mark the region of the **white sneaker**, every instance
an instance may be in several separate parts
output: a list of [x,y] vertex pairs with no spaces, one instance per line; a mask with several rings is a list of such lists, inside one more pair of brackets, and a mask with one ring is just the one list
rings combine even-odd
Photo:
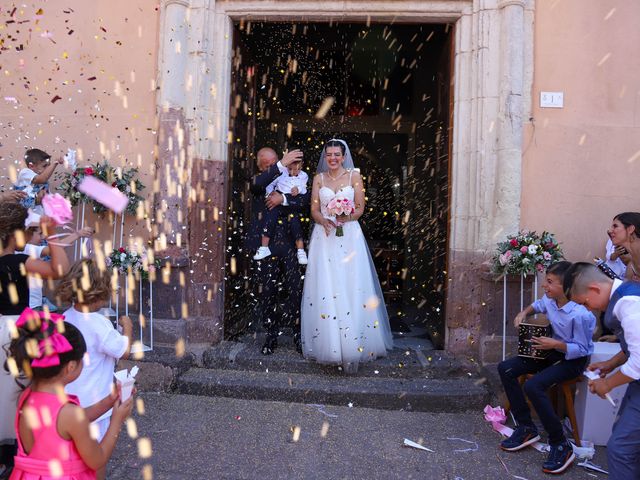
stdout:
[[261,246],[257,251],[257,252],[253,257],[254,260],[261,260],[270,256],[271,256],[271,251],[267,245],[267,247]]
[[308,260],[307,255],[304,249],[298,249],[297,252],[298,263],[302,265],[304,265],[308,264]]

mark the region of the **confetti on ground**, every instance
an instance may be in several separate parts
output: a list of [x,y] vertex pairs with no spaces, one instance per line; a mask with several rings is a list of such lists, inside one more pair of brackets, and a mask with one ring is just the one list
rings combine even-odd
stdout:
[[417,443],[405,438],[402,445],[406,446],[426,451],[430,452],[435,453],[434,451]]

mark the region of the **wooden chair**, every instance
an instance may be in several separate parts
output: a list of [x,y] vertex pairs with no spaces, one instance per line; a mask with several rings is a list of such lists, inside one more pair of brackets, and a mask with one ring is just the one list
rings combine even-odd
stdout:
[[[556,392],[561,391],[563,395],[564,399],[566,413],[569,418],[573,432],[575,442],[576,446],[581,447],[581,442],[575,413],[574,402],[574,395],[572,387],[583,378],[580,376],[573,379],[568,380],[556,385]],[[518,377],[520,384],[523,385],[525,381],[533,377],[532,373]],[[505,408],[505,412],[508,416],[510,409],[510,405],[508,399]],[[556,405],[558,404],[556,395],[555,400],[556,398]]]

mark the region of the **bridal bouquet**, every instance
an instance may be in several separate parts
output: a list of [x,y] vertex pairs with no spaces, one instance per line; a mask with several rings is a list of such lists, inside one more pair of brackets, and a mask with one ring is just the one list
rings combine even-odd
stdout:
[[510,274],[532,274],[536,272],[542,272],[552,264],[563,259],[563,252],[553,234],[545,231],[540,236],[535,232],[523,230],[514,235],[509,235],[505,241],[499,242],[493,257],[493,271],[501,275]]
[[[341,194],[338,194],[328,203],[327,208],[329,214],[336,217],[343,215],[349,215],[355,212],[355,205],[353,201],[347,198]],[[340,237],[344,235],[343,228],[342,224],[338,222],[336,230],[336,237]]]

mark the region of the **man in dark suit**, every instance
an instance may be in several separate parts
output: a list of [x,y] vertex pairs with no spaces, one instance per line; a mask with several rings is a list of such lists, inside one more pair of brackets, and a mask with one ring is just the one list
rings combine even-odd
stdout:
[[[302,276],[296,255],[295,240],[286,221],[277,222],[275,233],[269,244],[272,255],[256,262],[254,269],[254,278],[258,285],[258,300],[257,313],[261,319],[267,334],[265,343],[262,348],[262,353],[266,355],[272,354],[277,346],[277,339],[280,326],[284,324],[291,324],[295,330],[294,341],[299,349],[300,312],[302,289]],[[244,247],[250,252],[256,251],[261,244],[262,233],[259,220],[267,209],[271,209],[281,205],[291,213],[303,211],[309,208],[310,193],[290,197],[274,190],[267,196],[267,189],[281,174],[278,164],[285,168],[291,163],[302,158],[301,150],[288,151],[279,162],[275,151],[270,148],[261,148],[257,154],[257,166],[260,173],[253,177],[250,189],[252,197],[252,218]],[[281,300],[283,292],[287,294],[284,304]]]

